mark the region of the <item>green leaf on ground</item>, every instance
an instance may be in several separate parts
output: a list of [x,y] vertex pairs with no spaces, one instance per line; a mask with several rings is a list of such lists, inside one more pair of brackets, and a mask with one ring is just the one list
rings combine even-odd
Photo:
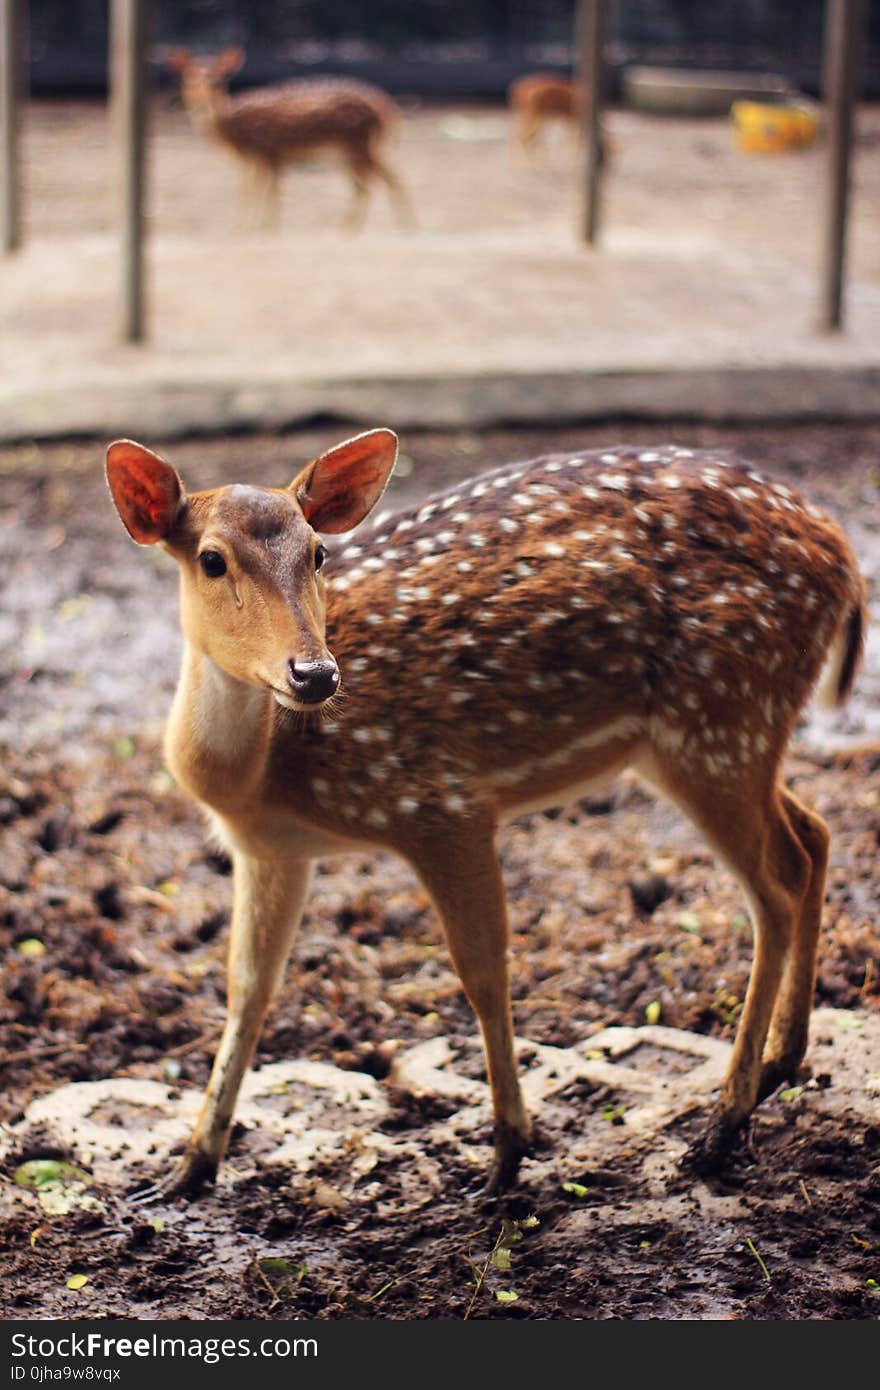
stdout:
[[18,943],[17,950],[20,955],[26,958],[38,958],[44,956],[46,949],[44,943],[37,938],[32,937],[23,939]]
[[88,1194],[87,1189],[92,1180],[86,1172],[72,1164],[56,1159],[34,1159],[21,1164],[15,1171],[14,1180],[17,1184],[33,1188],[44,1211],[51,1215],[65,1215],[76,1209],[104,1212],[104,1204],[98,1199]]
[[570,1194],[579,1198],[585,1197],[589,1191],[588,1187],[575,1181],[566,1181],[562,1183],[562,1190]]

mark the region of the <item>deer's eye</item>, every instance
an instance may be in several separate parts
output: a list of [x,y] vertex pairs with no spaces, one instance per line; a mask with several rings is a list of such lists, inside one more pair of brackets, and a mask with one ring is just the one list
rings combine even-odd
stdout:
[[317,545],[314,555],[314,562],[315,570],[317,571],[321,569],[326,558],[326,548],[322,545]]
[[204,550],[199,556],[199,561],[204,573],[211,578],[221,577],[225,573],[227,568],[225,559],[220,553],[214,550]]

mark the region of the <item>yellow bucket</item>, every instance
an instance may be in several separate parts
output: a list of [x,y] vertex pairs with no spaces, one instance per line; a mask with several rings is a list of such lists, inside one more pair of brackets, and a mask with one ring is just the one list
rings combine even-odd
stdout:
[[812,145],[818,133],[818,122],[815,116],[804,107],[777,105],[740,100],[732,103],[731,110],[737,147],[749,153],[776,153]]

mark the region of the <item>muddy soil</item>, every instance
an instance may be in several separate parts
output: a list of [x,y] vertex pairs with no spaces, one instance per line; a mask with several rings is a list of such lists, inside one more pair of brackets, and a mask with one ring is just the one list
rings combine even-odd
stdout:
[[[608,1090],[575,1084],[541,1112],[535,1151],[514,1191],[497,1201],[479,1192],[489,1129],[467,1155],[443,1147],[444,1096],[411,1097],[388,1079],[397,1050],[441,1036],[476,1077],[482,1072],[474,1025],[424,894],[404,865],[385,855],[322,864],[284,985],[259,1043],[257,1067],[298,1055],[370,1075],[386,1093],[386,1133],[405,1136],[434,1161],[434,1179],[393,1149],[360,1181],[352,1157],[335,1157],[307,1176],[272,1162],[258,1134],[238,1125],[221,1183],[196,1201],[138,1207],[130,1196],[149,1173],[132,1164],[92,1189],[101,1207],[53,1216],[18,1199],[11,1179],[18,1163],[33,1157],[89,1158],[56,1143],[11,1153],[1,1180],[2,1318],[427,1319],[875,1319],[880,1313],[880,1127],[860,1114],[828,1113],[816,1101],[836,1080],[828,1074],[765,1101],[722,1175],[705,1184],[668,1170],[659,1189],[644,1145],[621,1143],[627,1111]],[[201,818],[163,771],[159,738],[179,659],[173,565],[129,542],[112,510],[101,475],[103,440],[0,452],[0,653],[0,880],[2,1124],[14,1127],[31,1101],[68,1082],[140,1076],[183,1088],[204,1086],[222,1021],[230,865],[208,845]],[[515,1031],[530,1043],[571,1047],[608,1026],[652,1020],[728,1040],[736,1028],[751,962],[751,933],[737,888],[687,823],[627,776],[603,794],[505,826],[498,845],[510,901]],[[801,726],[786,764],[787,780],[831,825],[832,849],[815,1000],[858,1022],[880,1012],[880,662],[874,641],[848,710]],[[731,446],[836,512],[850,532],[876,607],[880,569],[880,428],[732,429],[666,427],[663,439]],[[405,437],[392,504],[505,460],[629,439],[658,443],[649,426]],[[281,483],[308,457],[346,433],[337,427],[290,435],[183,442],[166,450],[193,487],[226,480]],[[583,1168],[577,1138],[604,1129],[615,1136],[608,1163]],[[79,1290],[66,1285],[77,1271],[89,1277]]]

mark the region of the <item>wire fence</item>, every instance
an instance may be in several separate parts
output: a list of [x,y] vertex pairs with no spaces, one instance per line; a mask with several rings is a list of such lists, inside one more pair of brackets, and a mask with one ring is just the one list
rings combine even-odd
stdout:
[[[207,50],[229,43],[243,44],[248,54],[247,80],[261,81],[306,70],[369,70],[395,88],[430,94],[500,96],[514,72],[539,64],[567,68],[573,61],[577,0],[418,0],[292,0],[152,0],[151,30],[153,45],[182,44]],[[781,72],[807,91],[818,90],[827,0],[642,0],[610,0],[607,56],[611,73],[631,63]],[[35,91],[103,90],[106,83],[108,0],[33,0],[29,7],[31,86]],[[880,97],[880,5],[867,4],[862,58],[864,93]]]

